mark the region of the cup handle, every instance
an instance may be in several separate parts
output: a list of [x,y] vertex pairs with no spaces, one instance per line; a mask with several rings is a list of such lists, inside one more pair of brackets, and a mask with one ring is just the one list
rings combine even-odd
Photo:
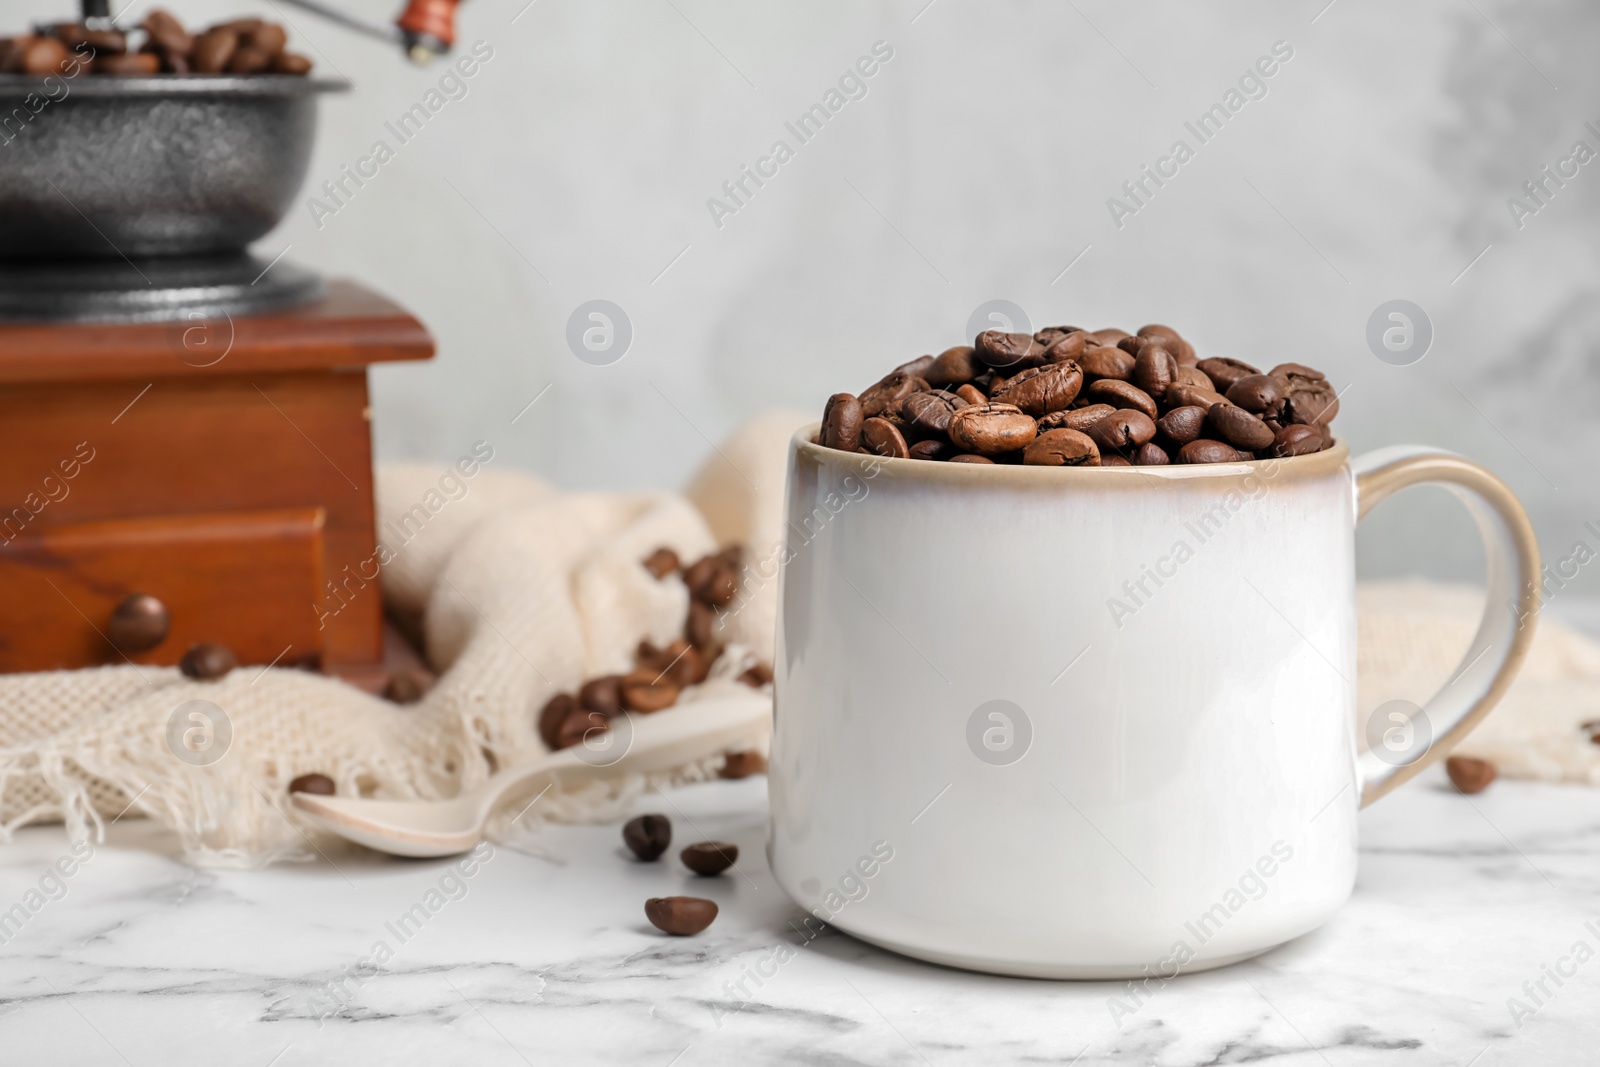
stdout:
[[1475,521],[1484,544],[1487,563],[1487,598],[1478,630],[1466,655],[1450,680],[1422,707],[1428,723],[1440,727],[1423,756],[1400,766],[1390,765],[1368,751],[1360,755],[1361,807],[1373,803],[1449,752],[1491,711],[1510,685],[1531,644],[1540,603],[1540,556],[1531,521],[1509,488],[1485,468],[1451,452],[1414,446],[1395,446],[1365,454],[1352,462],[1358,523],[1375,505],[1402,489],[1421,484],[1439,484],[1459,497]]

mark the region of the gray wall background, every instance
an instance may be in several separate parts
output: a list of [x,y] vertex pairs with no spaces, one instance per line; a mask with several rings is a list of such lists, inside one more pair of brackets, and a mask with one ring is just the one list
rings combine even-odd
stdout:
[[[257,250],[369,282],[413,309],[435,333],[441,350],[433,364],[375,371],[378,452],[385,458],[448,457],[487,437],[506,459],[572,487],[675,485],[712,452],[709,443],[766,406],[817,409],[832,390],[862,387],[898,361],[961,341],[972,309],[993,297],[1018,302],[1036,324],[1173,324],[1205,354],[1316,364],[1347,390],[1338,427],[1357,450],[1413,440],[1457,449],[1495,468],[1529,503],[1549,557],[1566,555],[1600,513],[1594,477],[1600,289],[1595,250],[1600,163],[1589,164],[1518,230],[1505,200],[1582,138],[1598,151],[1600,9],[1581,0],[1178,2],[912,0],[790,3],[698,0],[469,0],[461,10],[462,45],[484,40],[495,58],[320,229],[304,203]],[[190,21],[250,11],[290,21],[293,46],[357,87],[328,101],[306,194],[355,160],[439,79],[383,48],[283,4],[172,3]],[[1482,561],[1465,517],[1444,494],[1418,493],[1380,509],[1361,534],[1364,572],[1474,577]],[[720,230],[705,203],[776,140],[880,39],[895,53],[854,99]],[[1116,228],[1105,202],[1186,132],[1278,40],[1295,56],[1138,214]],[[1364,340],[1368,315],[1395,297],[1422,305],[1436,333],[1428,356],[1410,367],[1380,363]],[[568,315],[594,297],[623,306],[635,333],[625,359],[601,368],[579,362],[564,343]],[[381,21],[395,13],[389,0],[343,0],[349,9]],[[1588,567],[1569,591],[1600,592]]]

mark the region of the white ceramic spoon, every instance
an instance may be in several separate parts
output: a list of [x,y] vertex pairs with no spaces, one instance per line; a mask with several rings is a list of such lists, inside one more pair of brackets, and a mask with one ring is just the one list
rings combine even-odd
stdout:
[[493,775],[481,787],[450,800],[432,801],[373,799],[292,793],[291,803],[315,826],[379,851],[408,857],[436,857],[467,852],[478,844],[489,816],[513,791],[528,797],[549,786],[635,773],[661,772],[719,751],[757,744],[770,733],[772,708],[768,695],[703,700],[666,712],[643,716],[631,714],[613,722],[610,741],[627,745],[621,756],[573,747]]

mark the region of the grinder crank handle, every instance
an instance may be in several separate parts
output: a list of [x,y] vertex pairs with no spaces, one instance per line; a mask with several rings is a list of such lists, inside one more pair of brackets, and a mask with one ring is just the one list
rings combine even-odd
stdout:
[[[455,16],[460,0],[410,0],[393,25],[387,26],[366,21],[322,0],[284,0],[289,3],[338,24],[376,38],[401,45],[410,59],[419,64],[425,64],[437,56],[449,52],[455,41]],[[103,6],[110,0],[83,0],[84,4],[99,3]]]

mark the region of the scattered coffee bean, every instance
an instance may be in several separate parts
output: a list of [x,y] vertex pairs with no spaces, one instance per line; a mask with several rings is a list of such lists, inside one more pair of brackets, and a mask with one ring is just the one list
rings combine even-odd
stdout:
[[767,758],[756,750],[727,753],[724,763],[718,773],[721,778],[732,780],[742,779],[757,774],[765,773],[767,769]]
[[758,661],[739,675],[737,680],[742,683],[754,687],[759,688],[772,683],[773,677],[772,667]]
[[672,831],[670,820],[663,814],[644,814],[631,819],[624,825],[622,833],[625,844],[641,861],[655,862],[670,846]]
[[577,696],[577,705],[612,719],[623,712],[622,684],[622,675],[606,675],[589,680],[580,687]]
[[409,705],[421,701],[433,687],[437,677],[424,668],[412,666],[399,668],[390,676],[385,685],[384,698],[399,705]]
[[112,612],[105,631],[107,639],[118,649],[125,652],[146,651],[160,644],[168,635],[170,624],[170,614],[162,601],[151,595],[134,593],[124,598]]
[[718,842],[703,842],[685,847],[680,854],[681,862],[696,874],[707,876],[718,875],[737,862],[739,850],[736,845]]
[[194,645],[188,649],[180,661],[179,668],[184,675],[192,679],[208,681],[221,679],[239,665],[231,650],[220,644],[207,642]]
[[1446,771],[1451,781],[1461,793],[1470,795],[1482,792],[1497,778],[1497,769],[1494,764],[1486,760],[1463,756],[1452,756],[1446,759]]
[[682,896],[665,897],[646,900],[645,913],[650,922],[665,933],[676,936],[692,936],[708,928],[718,915],[717,903],[707,899]]
[[570,712],[557,728],[555,749],[560,750],[576,746],[583,743],[593,735],[605,733],[609,728],[609,719],[604,715],[580,706]]
[[646,714],[660,711],[673,705],[678,698],[680,687],[662,672],[649,668],[633,670],[621,680],[622,703],[630,710]]
[[337,791],[336,784],[332,778],[322,773],[311,773],[294,778],[289,784],[288,789],[290,793],[304,792],[316,795],[333,796]]
[[558,741],[562,725],[568,716],[578,708],[577,700],[570,694],[558,693],[547,702],[539,715],[538,730],[541,738],[549,749],[555,750],[560,747]]
[[666,547],[660,547],[643,560],[642,564],[651,575],[658,580],[664,579],[669,575],[678,571],[680,567],[680,561],[676,552]]

